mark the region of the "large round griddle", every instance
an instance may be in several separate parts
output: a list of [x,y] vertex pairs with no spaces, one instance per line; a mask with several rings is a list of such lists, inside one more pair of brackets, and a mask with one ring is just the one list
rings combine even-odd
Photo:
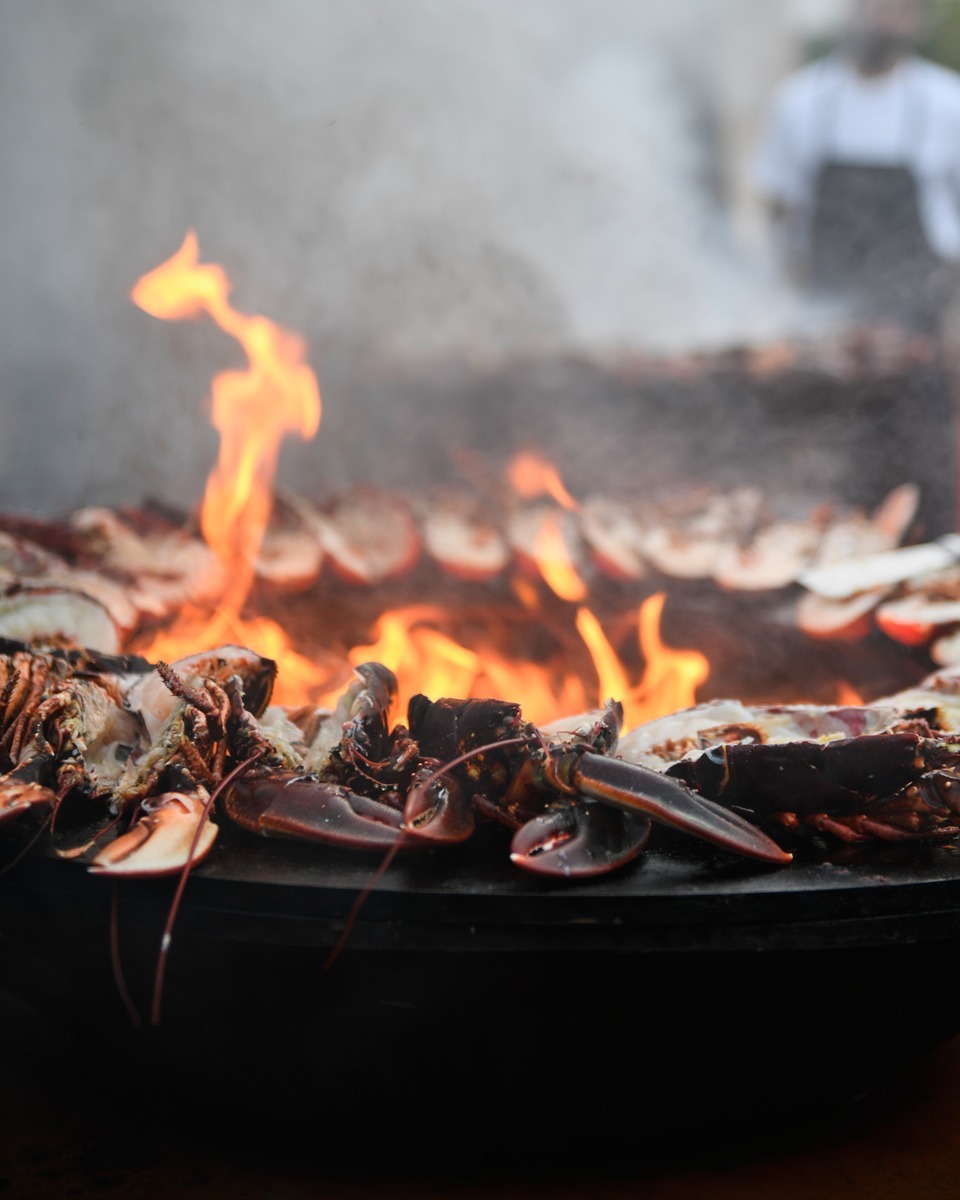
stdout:
[[[399,1125],[421,1122],[425,1104],[435,1125],[466,1120],[474,1130],[498,1125],[502,1103],[521,1103],[530,1125],[550,1119],[560,1096],[583,1128],[631,1125],[775,1121],[857,1095],[916,1051],[960,1029],[960,857],[948,846],[876,848],[775,868],[759,867],[657,828],[652,849],[632,867],[603,879],[563,885],[524,875],[510,865],[503,831],[491,828],[460,849],[403,853],[375,884],[334,967],[323,968],[347,916],[379,865],[378,857],[253,837],[230,828],[187,884],[170,954],[160,1030],[133,1030],[117,994],[109,959],[110,907],[118,898],[120,952],[131,994],[141,1012],[147,1011],[161,932],[174,886],[171,880],[113,882],[89,875],[82,866],[34,853],[0,879],[0,942],[3,988],[47,1016],[74,1043],[110,1048],[112,1063],[136,1064],[134,1089],[169,1078],[259,1110],[277,1092],[308,1086],[314,1110],[335,1125],[371,1103],[391,1108]],[[600,1100],[623,1078],[639,1081],[629,1112]]]
[[[657,828],[651,850],[624,870],[596,879],[556,882],[520,871],[508,861],[509,838],[492,826],[460,848],[402,850],[382,875],[380,856],[276,839],[262,839],[224,828],[211,856],[192,870],[178,919],[178,927],[253,942],[330,946],[361,893],[367,891],[348,944],[356,949],[380,948],[389,929],[389,946],[458,953],[479,945],[486,950],[589,951],[603,945],[638,953],[667,950],[737,951],[748,941],[752,949],[844,948],[887,944],[892,928],[904,944],[960,934],[960,852],[951,844],[872,845],[813,855],[801,852],[789,867],[767,867]],[[28,857],[0,880],[0,897],[31,896],[30,905],[96,916],[113,890],[112,881],[90,874],[84,864],[60,860],[48,850]],[[173,888],[170,880],[122,880],[122,905],[144,916],[165,913]]]

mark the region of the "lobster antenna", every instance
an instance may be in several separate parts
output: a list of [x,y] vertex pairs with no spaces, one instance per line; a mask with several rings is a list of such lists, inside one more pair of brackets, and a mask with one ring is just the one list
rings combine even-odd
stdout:
[[30,837],[24,846],[15,854],[11,860],[0,867],[0,876],[13,869],[36,844],[45,831],[51,826],[52,818],[52,810],[44,818],[39,827]]
[[172,937],[173,928],[185,888],[194,860],[201,833],[216,800],[223,790],[248,770],[265,752],[265,748],[261,748],[231,771],[213,790],[203,808],[168,914],[161,941],[155,978],[151,1015],[151,1025],[159,1026],[165,968]]
[[[347,944],[363,906],[389,868],[398,852],[409,840],[401,836],[388,850],[383,860],[355,901],[347,918],[340,935],[323,965],[324,972],[331,969]],[[420,786],[425,789],[447,772],[474,757],[487,751],[505,746],[525,744],[529,740],[525,737],[516,737],[484,744],[473,749],[444,764],[431,774]]]
[[403,834],[387,851],[381,863],[355,900],[337,940],[323,964],[322,970],[327,971],[331,969],[345,947],[351,935],[362,908],[391,865],[397,853],[405,843],[405,838]]
[[140,1028],[142,1024],[141,1016],[130,995],[122,965],[119,943],[119,907],[120,889],[119,880],[115,880],[112,890],[109,926],[111,963],[116,987],[121,1000],[135,1028]]
[[527,744],[529,738],[525,736],[519,736],[513,738],[500,740],[475,747],[452,760],[442,765],[422,782],[419,786],[425,790],[435,781],[450,770],[460,765],[474,757],[488,751],[507,746]]

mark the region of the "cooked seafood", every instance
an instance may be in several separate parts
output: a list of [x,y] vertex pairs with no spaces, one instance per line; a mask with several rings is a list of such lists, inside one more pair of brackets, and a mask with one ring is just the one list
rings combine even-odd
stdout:
[[598,874],[616,868],[641,853],[654,819],[762,861],[783,862],[790,858],[755,827],[660,774],[610,757],[623,714],[617,703],[551,741],[522,718],[518,705],[495,701],[430,700],[420,695],[411,702],[410,729],[387,721],[397,682],[382,664],[363,664],[333,713],[305,710],[256,720],[264,712],[273,680],[273,663],[235,646],[154,668],[141,660],[100,660],[59,651],[40,653],[5,642],[7,677],[3,693],[6,760],[0,790],[8,818],[27,807],[56,808],[72,790],[103,800],[106,818],[135,814],[131,827],[97,852],[92,868],[102,874],[151,875],[174,872],[210,850],[217,831],[205,820],[211,795],[233,765],[257,760],[245,778],[235,779],[225,791],[224,809],[235,821],[256,832],[373,849],[398,843],[459,842],[472,832],[474,810],[515,830],[512,861],[536,873],[569,876]]
[[[134,816],[132,827],[99,852],[93,866],[106,873],[164,874],[183,866],[211,788],[222,778],[228,747],[227,713],[230,695],[242,695],[255,713],[264,711],[275,674],[275,664],[240,647],[227,647],[154,668],[143,659],[109,657],[86,651],[52,649],[44,651],[5,639],[0,644],[0,824],[23,814],[25,809],[55,811],[75,792],[98,801],[104,816],[94,841],[120,818]],[[208,851],[217,832],[213,826],[204,835],[198,854]],[[68,851],[74,855],[90,846],[89,839]]]
[[[96,799],[104,808],[100,843],[91,865],[102,874],[149,875],[175,872],[211,850],[217,827],[206,818],[217,792],[227,817],[252,832],[372,850],[464,841],[479,819],[491,819],[513,830],[511,860],[526,871],[568,877],[589,876],[620,868],[643,851],[653,820],[761,862],[785,864],[791,857],[770,835],[795,846],[820,835],[844,842],[942,840],[960,833],[960,670],[935,673],[921,685],[867,706],[746,706],[735,700],[712,701],[637,727],[618,741],[623,713],[619,703],[544,730],[524,721],[518,705],[496,700],[412,699],[407,724],[389,725],[397,683],[387,667],[364,663],[334,709],[267,709],[276,666],[242,647],[224,647],[167,665],[0,640],[0,822],[32,810],[55,811],[74,793]],[[120,820],[128,826],[108,842],[104,831]]]
[[715,701],[637,728],[621,744],[621,752],[630,759],[684,781],[699,794],[726,805],[773,833],[797,835],[827,834],[844,842],[952,839],[960,832],[960,691],[960,672],[939,672],[917,687],[865,707],[780,706],[748,708],[735,701]]

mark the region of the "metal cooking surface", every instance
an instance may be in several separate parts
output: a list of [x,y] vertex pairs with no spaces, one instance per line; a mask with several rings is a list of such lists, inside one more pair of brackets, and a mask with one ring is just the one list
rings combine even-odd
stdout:
[[[908,941],[955,935],[960,926],[960,857],[950,847],[871,847],[843,860],[798,862],[781,869],[763,869],[721,853],[713,854],[668,835],[631,868],[607,878],[564,885],[542,881],[514,870],[507,857],[508,839],[492,828],[471,844],[451,852],[410,852],[397,858],[364,902],[350,943],[357,946],[404,945],[442,949],[536,948],[711,949],[775,946],[879,944],[893,937]],[[332,944],[359,894],[374,881],[378,857],[264,839],[260,842],[225,829],[211,858],[196,868],[185,892],[177,929],[231,939]],[[32,908],[102,916],[112,893],[112,882],[89,875],[81,865],[34,854],[0,881],[0,893],[28,891]],[[124,882],[119,901],[129,920],[153,921],[170,903],[172,880]]]

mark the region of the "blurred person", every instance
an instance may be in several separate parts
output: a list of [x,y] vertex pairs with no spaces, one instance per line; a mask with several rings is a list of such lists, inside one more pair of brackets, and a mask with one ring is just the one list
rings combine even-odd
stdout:
[[933,328],[954,289],[960,255],[960,75],[918,56],[914,50],[927,28],[928,5],[921,0],[858,0],[842,49],[795,72],[781,84],[773,103],[755,165],[755,178],[776,222],[788,268],[797,280],[814,290],[844,295],[868,314],[893,317],[922,328]]

